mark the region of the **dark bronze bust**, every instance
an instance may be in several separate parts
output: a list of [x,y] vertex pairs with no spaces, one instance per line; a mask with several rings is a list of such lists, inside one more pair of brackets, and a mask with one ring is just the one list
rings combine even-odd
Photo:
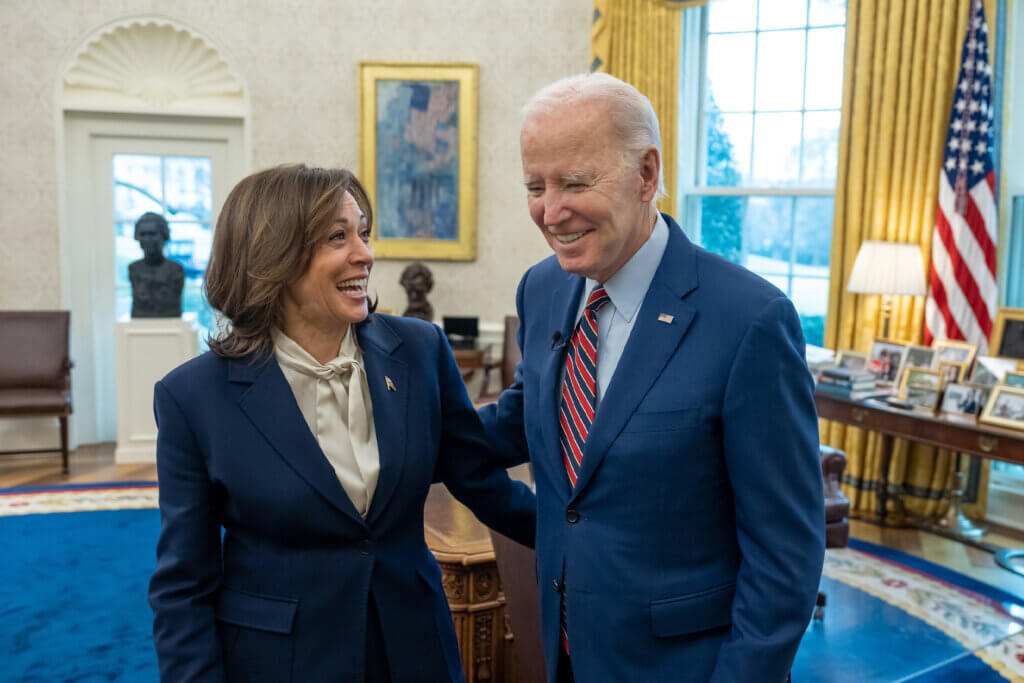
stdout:
[[402,272],[400,283],[406,291],[408,300],[408,306],[402,316],[419,318],[431,322],[435,319],[432,305],[427,301],[426,296],[433,286],[433,277],[429,269],[423,264],[418,262],[409,265]]
[[146,212],[135,223],[134,238],[139,242],[145,257],[128,265],[129,278],[132,288],[131,318],[180,318],[182,311],[182,294],[185,276],[184,267],[164,256],[164,246],[170,238],[169,226],[164,216],[151,212]]

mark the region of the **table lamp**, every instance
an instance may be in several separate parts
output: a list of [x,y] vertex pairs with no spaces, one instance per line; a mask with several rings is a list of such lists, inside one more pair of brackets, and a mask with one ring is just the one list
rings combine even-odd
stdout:
[[883,338],[889,338],[889,325],[892,308],[892,296],[897,295],[921,296],[926,294],[926,289],[923,264],[920,247],[915,244],[875,241],[864,241],[859,249],[846,290],[852,293],[882,295]]

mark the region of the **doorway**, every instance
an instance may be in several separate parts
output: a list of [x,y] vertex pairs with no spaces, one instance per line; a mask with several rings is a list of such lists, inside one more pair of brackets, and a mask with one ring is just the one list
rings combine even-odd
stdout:
[[202,278],[209,255],[215,221],[228,190],[244,175],[243,128],[241,119],[126,115],[67,112],[65,116],[65,167],[66,207],[62,254],[71,312],[72,391],[75,411],[71,432],[72,445],[117,440],[115,390],[114,323],[128,318],[131,296],[126,265],[142,256],[134,237],[134,222],[149,210],[167,218],[172,238],[165,247],[165,256],[181,263],[187,270],[182,314],[209,330],[213,318],[202,294]]

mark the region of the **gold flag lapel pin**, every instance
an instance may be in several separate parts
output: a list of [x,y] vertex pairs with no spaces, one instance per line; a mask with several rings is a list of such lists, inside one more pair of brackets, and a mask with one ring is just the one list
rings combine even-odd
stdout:
[[394,383],[389,376],[385,376],[386,384],[388,390],[391,391],[397,391],[397,389]]
[[674,316],[666,313],[661,313],[658,317],[658,321],[666,324],[670,324],[674,321]]

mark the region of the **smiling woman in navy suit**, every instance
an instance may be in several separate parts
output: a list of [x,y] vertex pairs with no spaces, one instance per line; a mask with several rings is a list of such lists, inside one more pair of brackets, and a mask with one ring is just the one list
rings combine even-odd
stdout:
[[162,529],[148,597],[155,614],[154,633],[162,681],[349,681],[462,681],[462,668],[438,566],[424,542],[423,508],[430,483],[441,480],[488,525],[532,547],[535,521],[534,495],[524,485],[512,481],[489,449],[447,343],[436,326],[417,320],[375,314],[366,294],[373,258],[368,242],[373,218],[366,193],[351,172],[294,165],[262,171],[241,181],[228,196],[218,221],[206,282],[209,303],[231,323],[209,343],[211,351],[177,368],[156,384],[157,452]]

